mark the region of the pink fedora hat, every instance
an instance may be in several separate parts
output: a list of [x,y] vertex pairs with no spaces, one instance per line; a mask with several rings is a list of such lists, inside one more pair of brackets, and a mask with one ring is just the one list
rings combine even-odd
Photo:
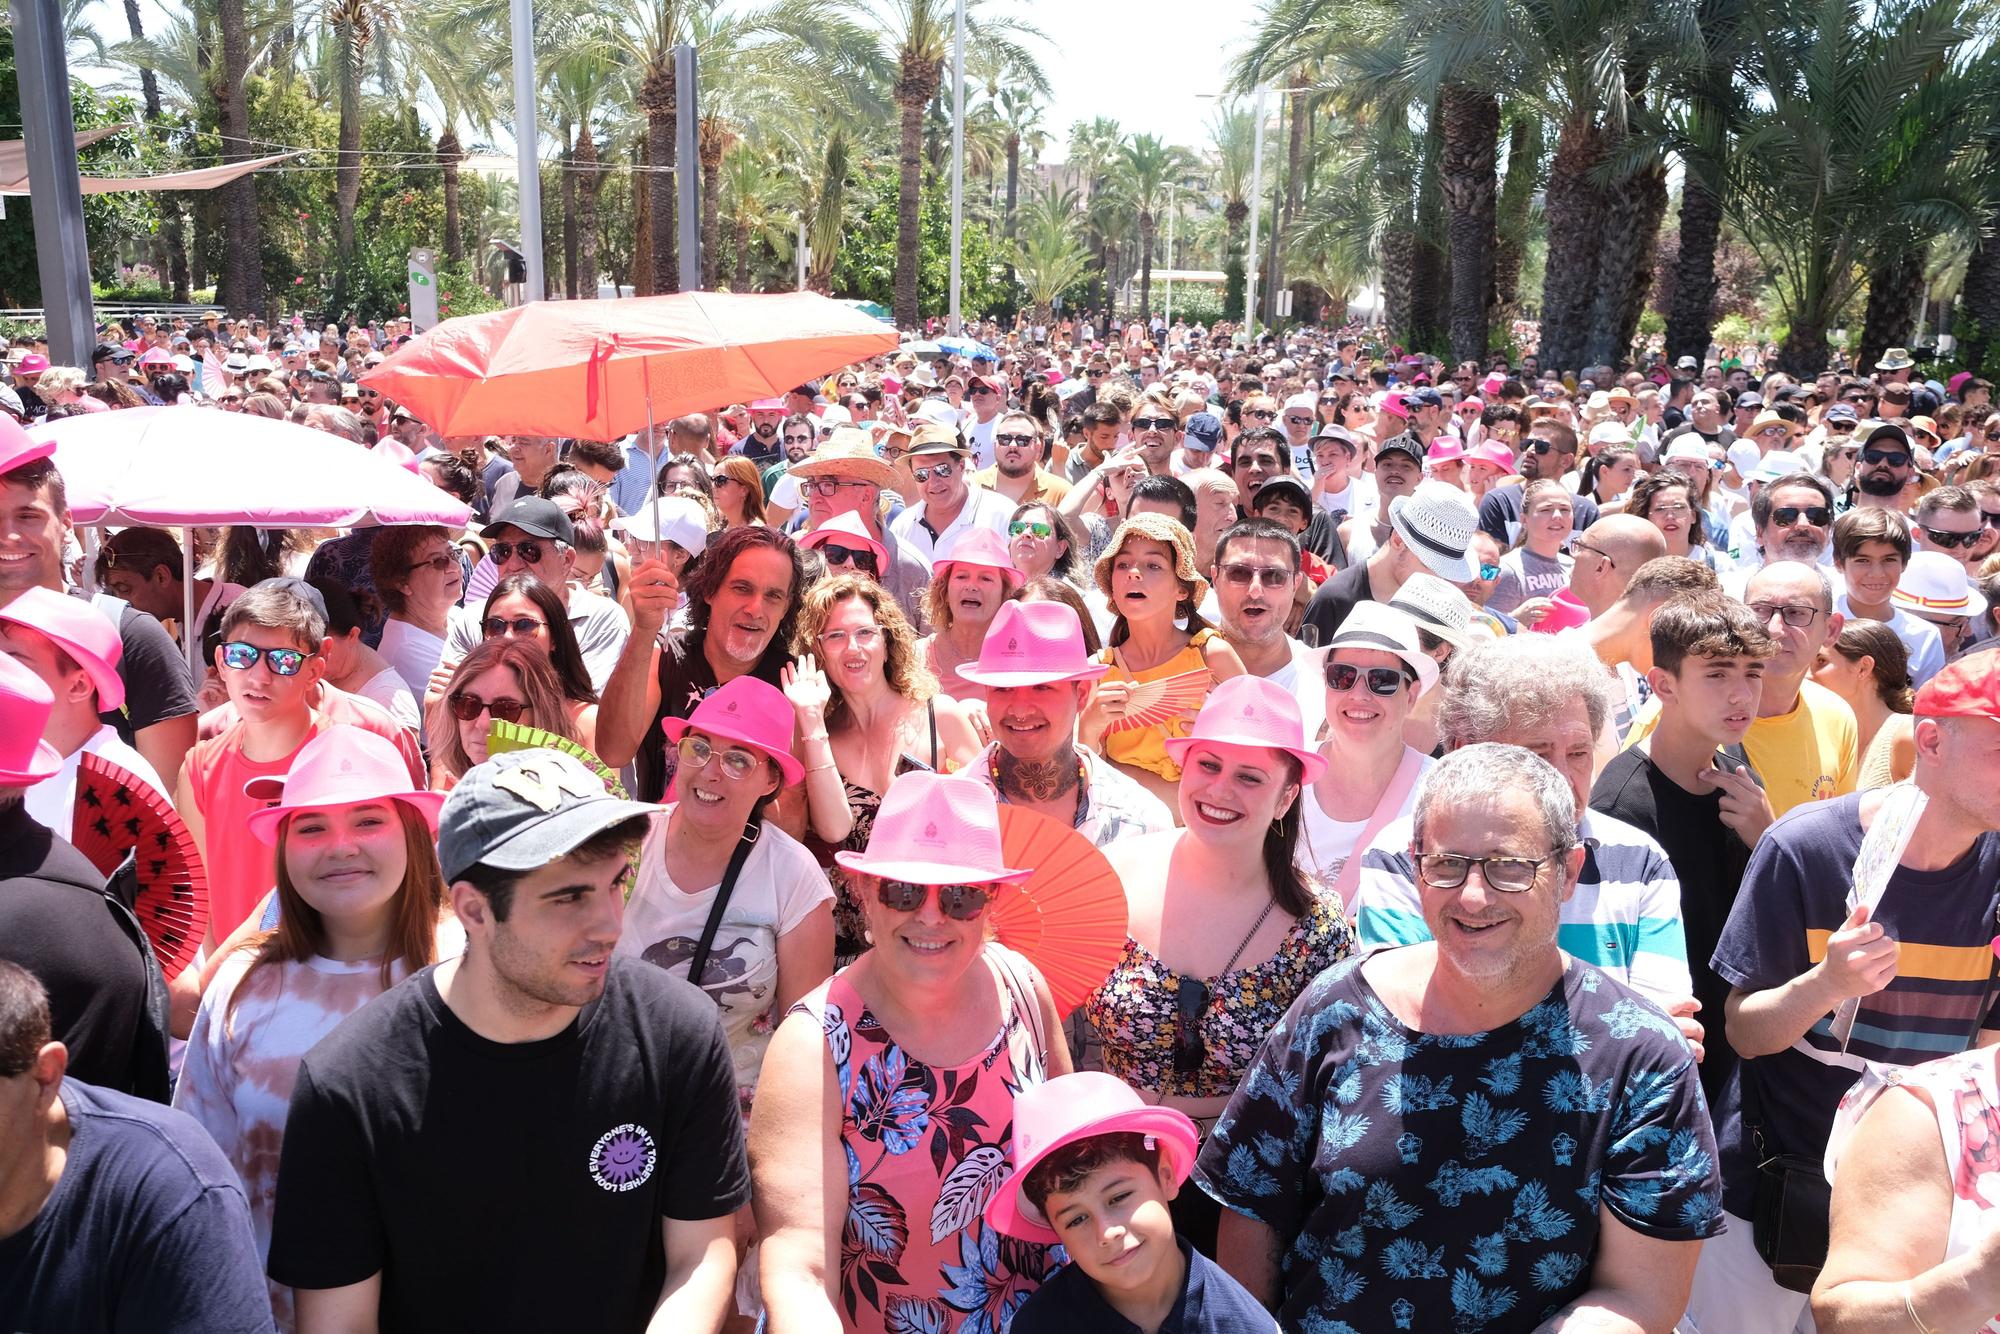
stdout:
[[934,558],[933,574],[955,564],[994,569],[1000,573],[1007,588],[1019,588],[1026,578],[1014,563],[1005,540],[992,530],[981,527],[967,532],[953,545],[948,555]]
[[1465,454],[1466,461],[1470,463],[1482,463],[1497,469],[1503,474],[1511,474],[1516,466],[1513,451],[1500,440],[1486,439]]
[[51,640],[80,665],[95,687],[100,712],[122,709],[126,691],[117,667],[122,657],[122,644],[117,627],[89,603],[39,586],[20,593],[12,603],[0,610],[0,622],[19,624]]
[[811,548],[832,543],[851,549],[865,548],[875,556],[878,570],[887,575],[888,553],[886,546],[869,534],[863,521],[857,513],[849,511],[834,516],[797,540],[801,547]]
[[977,778],[917,771],[896,777],[883,797],[865,852],[838,851],[834,857],[841,866],[858,873],[919,884],[979,884],[1022,880],[1033,870],[1008,868],[1004,863],[994,790]]
[[10,655],[0,654],[0,787],[27,787],[50,777],[62,767],[62,757],[42,737],[55,704],[52,690],[25,665]]
[[1310,784],[1325,770],[1326,760],[1309,747],[1296,698],[1266,678],[1245,675],[1226,679],[1211,692],[1187,737],[1169,737],[1164,744],[1170,758],[1183,765],[1189,748],[1205,743],[1220,743],[1276,749],[1292,756],[1303,765],[1302,782]]
[[960,668],[960,675],[982,686],[1006,688],[1065,681],[1091,681],[1110,671],[1109,665],[1092,662],[1085,647],[1080,620],[1074,610],[1064,603],[1010,601],[1002,605],[985,635],[978,661]]
[[54,455],[55,447],[53,440],[32,438],[26,430],[11,418],[0,413],[0,474]]
[[14,375],[40,374],[47,371],[51,366],[47,357],[39,353],[29,352],[20,358],[14,369]]
[[752,676],[740,676],[707,695],[687,719],[668,718],[661,726],[669,741],[676,743],[689,731],[698,731],[714,737],[741,743],[761,752],[777,763],[787,786],[803,783],[807,771],[790,749],[794,715],[791,704],[778,688]]
[[1440,435],[1426,449],[1426,460],[1433,463],[1456,461],[1465,457],[1465,451],[1461,441],[1454,436]]
[[1080,1072],[1053,1078],[1015,1096],[1012,1148],[1015,1170],[1000,1186],[984,1210],[987,1223],[1002,1234],[1048,1245],[1060,1240],[1039,1208],[1028,1197],[1023,1188],[1028,1177],[1049,1155],[1083,1139],[1119,1133],[1143,1135],[1158,1149],[1176,1184],[1187,1181],[1199,1150],[1199,1134],[1189,1116],[1175,1109],[1145,1104],[1138,1094],[1117,1077],[1103,1072]]
[[243,786],[246,797],[276,803],[248,816],[248,831],[263,843],[276,844],[283,820],[302,811],[333,809],[373,802],[400,801],[418,812],[434,835],[445,794],[413,788],[408,766],[391,741],[363,728],[343,724],[328,727],[302,746],[284,778],[266,777],[252,779]]

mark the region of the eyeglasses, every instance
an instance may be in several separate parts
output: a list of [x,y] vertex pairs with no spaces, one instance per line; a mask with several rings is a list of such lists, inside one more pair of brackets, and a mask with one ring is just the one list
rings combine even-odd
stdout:
[[1984,535],[1982,530],[1977,529],[1966,532],[1952,532],[1937,530],[1926,525],[1921,527],[1928,544],[1939,549],[1947,550],[1963,547],[1968,549],[1975,545]]
[[1771,512],[1772,521],[1779,527],[1790,527],[1796,525],[1803,518],[1805,522],[1814,527],[1827,527],[1832,521],[1832,511],[1826,506],[1784,506],[1774,508]]
[[1555,859],[1556,854],[1552,852],[1540,858],[1493,856],[1478,858],[1446,853],[1422,854],[1417,858],[1417,867],[1425,883],[1437,889],[1450,890],[1463,887],[1473,867],[1478,867],[1486,885],[1494,890],[1506,893],[1521,893],[1532,888],[1543,865]]
[[[1134,418],[1131,423],[1132,429],[1139,432],[1150,431],[1171,431],[1177,429],[1178,425],[1176,419],[1165,417]],[[1309,422],[1311,418],[1301,418],[1300,421]]]
[[543,541],[536,539],[524,539],[517,542],[499,541],[489,545],[489,554],[496,566],[504,565],[517,553],[524,563],[530,565],[540,564],[545,552]]
[[1018,448],[1032,447],[1038,443],[1036,436],[1032,434],[1016,433],[996,433],[993,438],[993,442],[997,447]]
[[829,565],[850,565],[873,575],[877,568],[874,552],[864,548],[855,548],[828,541],[820,546],[823,558]]
[[[980,917],[993,899],[993,893],[986,885],[935,885],[939,910],[948,918],[959,921],[973,921]],[[885,879],[878,884],[877,897],[883,907],[893,912],[910,913],[920,909],[934,886]]]
[[958,465],[955,461],[947,460],[925,467],[913,467],[913,475],[918,483],[924,483],[934,476],[940,479],[949,479],[956,472]]
[[291,648],[262,648],[243,641],[232,641],[221,645],[223,665],[238,671],[248,670],[261,658],[274,674],[286,677],[297,675],[310,654]]
[[811,479],[807,484],[809,490],[823,497],[833,497],[844,489],[870,489],[873,485],[862,480],[826,477]]
[[1670,504],[1656,504],[1649,507],[1648,517],[1675,519],[1685,519],[1691,517],[1693,511],[1688,505],[1677,503]]
[[380,397],[379,391],[363,387],[358,389],[358,396],[364,398],[376,398]]
[[529,636],[546,627],[546,622],[533,617],[521,616],[510,618],[499,616],[491,616],[484,621],[485,635],[490,638],[507,634],[510,630],[516,635]]
[[457,567],[457,559],[449,553],[437,553],[427,558],[416,561],[406,567],[406,572],[414,572],[419,569],[427,568],[437,573],[444,573]]
[[1911,463],[1911,454],[1899,451],[1883,451],[1867,446],[1862,452],[1862,460],[1871,465],[1886,464],[1893,468],[1903,468]]
[[1571,548],[1573,553],[1578,552],[1594,556],[1603,561],[1615,571],[1618,562],[1612,556],[1580,539],[1572,539]]
[[1827,613],[1816,607],[1792,604],[1783,605],[1766,602],[1749,603],[1749,608],[1761,623],[1768,624],[1774,615],[1781,616],[1784,624],[1792,628],[1803,629],[1809,628],[1818,617]]
[[1770,438],[1788,438],[1790,434],[1789,428],[1782,426],[1774,426],[1765,428],[1756,433],[1759,437]]
[[797,434],[789,434],[783,435],[783,442],[787,444],[810,445],[814,438],[811,433]]
[[735,781],[741,781],[751,776],[758,766],[761,757],[751,751],[740,748],[718,749],[703,738],[691,734],[682,736],[676,747],[681,766],[691,771],[698,771],[706,767],[712,757],[719,757],[726,777]]
[[1221,572],[1226,581],[1234,587],[1247,588],[1254,584],[1273,589],[1281,588],[1295,578],[1294,571],[1280,567],[1255,566],[1240,563],[1222,565]]
[[1017,520],[1009,524],[1009,538],[1016,538],[1024,535],[1046,540],[1054,536],[1054,527],[1052,523],[1044,521]]
[[1325,678],[1328,688],[1341,693],[1351,692],[1365,676],[1367,690],[1379,696],[1394,698],[1411,678],[1409,670],[1375,666],[1363,668],[1353,664],[1329,661],[1325,670]]
[[997,391],[988,386],[980,385],[972,388],[970,392],[973,397],[997,395]]
[[849,645],[864,651],[873,649],[883,642],[884,632],[880,626],[864,626],[851,631],[839,630],[824,632],[818,638],[818,642],[822,647],[837,651]]
[[1174,1069],[1176,1074],[1185,1077],[1195,1075],[1206,1061],[1205,1039],[1201,1029],[1201,1016],[1208,1006],[1211,997],[1204,981],[1182,976],[1178,982],[1174,1039]]
[[470,692],[461,690],[453,693],[448,698],[448,706],[453,716],[459,721],[468,722],[474,721],[484,714],[508,723],[517,722],[530,708],[524,701],[504,697],[488,700]]

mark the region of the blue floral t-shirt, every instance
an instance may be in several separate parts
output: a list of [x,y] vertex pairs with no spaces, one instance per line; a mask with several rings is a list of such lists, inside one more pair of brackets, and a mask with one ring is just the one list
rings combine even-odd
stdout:
[[1279,1317],[1285,1329],[1317,1334],[1359,1331],[1529,1331],[1589,1288],[1602,1208],[1645,1236],[1669,1240],[1700,1240],[1723,1230],[1712,1133],[1692,1054],[1673,1022],[1647,999],[1573,958],[1545,999],[1509,1025],[1470,1035],[1427,1035],[1404,1026],[1373,991],[1356,958],[1328,969],[1304,992],[1274,1031],[1200,1154],[1196,1180],[1221,1203],[1273,1228],[1282,1250]]

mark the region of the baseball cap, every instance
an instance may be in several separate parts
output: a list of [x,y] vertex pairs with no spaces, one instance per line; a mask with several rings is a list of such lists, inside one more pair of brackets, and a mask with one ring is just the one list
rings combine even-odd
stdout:
[[692,554],[699,554],[705,550],[709,534],[704,512],[694,500],[684,496],[664,496],[657,501],[657,530],[654,504],[650,501],[640,506],[636,513],[615,519],[612,526],[639,541],[652,542],[665,541],[674,543]]
[[1739,411],[1757,409],[1764,406],[1764,402],[1761,396],[1753,391],[1747,391],[1734,399],[1734,408]]
[[1406,391],[1403,396],[1403,405],[1410,411],[1420,407],[1443,407],[1443,398],[1435,389],[1421,386]]
[[602,780],[572,756],[552,749],[534,748],[498,754],[468,770],[449,795],[439,815],[439,860],[446,882],[458,881],[470,867],[482,864],[504,871],[531,871],[567,856],[587,840],[629,819],[658,813],[660,806],[616,798],[607,791]]
[[1963,717],[2000,719],[2000,650],[1988,649],[1954,660],[1935,674],[1916,693],[1913,711],[1915,716],[1932,718]]
[[1214,413],[1200,412],[1190,416],[1183,427],[1185,446],[1200,451],[1211,451],[1218,445],[1223,435],[1223,423]]
[[93,351],[91,359],[93,365],[108,360],[129,361],[134,359],[134,354],[122,345],[110,343],[99,343]]
[[1833,421],[1840,420],[1850,422],[1858,421],[1858,413],[1851,404],[1843,403],[1836,403],[1828,406],[1823,416],[1823,421]]
[[529,535],[574,544],[574,528],[570,520],[552,501],[536,496],[518,498],[505,509],[493,517],[487,526],[488,531],[501,526],[512,526]]
[[1374,457],[1379,460],[1384,454],[1391,452],[1403,453],[1421,465],[1425,461],[1423,448],[1416,442],[1416,437],[1405,432],[1393,437],[1377,446]]

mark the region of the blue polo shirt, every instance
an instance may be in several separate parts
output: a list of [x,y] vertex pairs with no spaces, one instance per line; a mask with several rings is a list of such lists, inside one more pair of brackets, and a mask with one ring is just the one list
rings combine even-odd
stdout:
[[[1251,1334],[1279,1329],[1276,1319],[1239,1284],[1211,1260],[1192,1249],[1184,1239],[1177,1239],[1187,1266],[1181,1293],[1158,1334]],[[1138,1334],[1138,1327],[1118,1313],[1079,1266],[1071,1262],[1030,1295],[1014,1315],[1010,1329],[1015,1334]]]

